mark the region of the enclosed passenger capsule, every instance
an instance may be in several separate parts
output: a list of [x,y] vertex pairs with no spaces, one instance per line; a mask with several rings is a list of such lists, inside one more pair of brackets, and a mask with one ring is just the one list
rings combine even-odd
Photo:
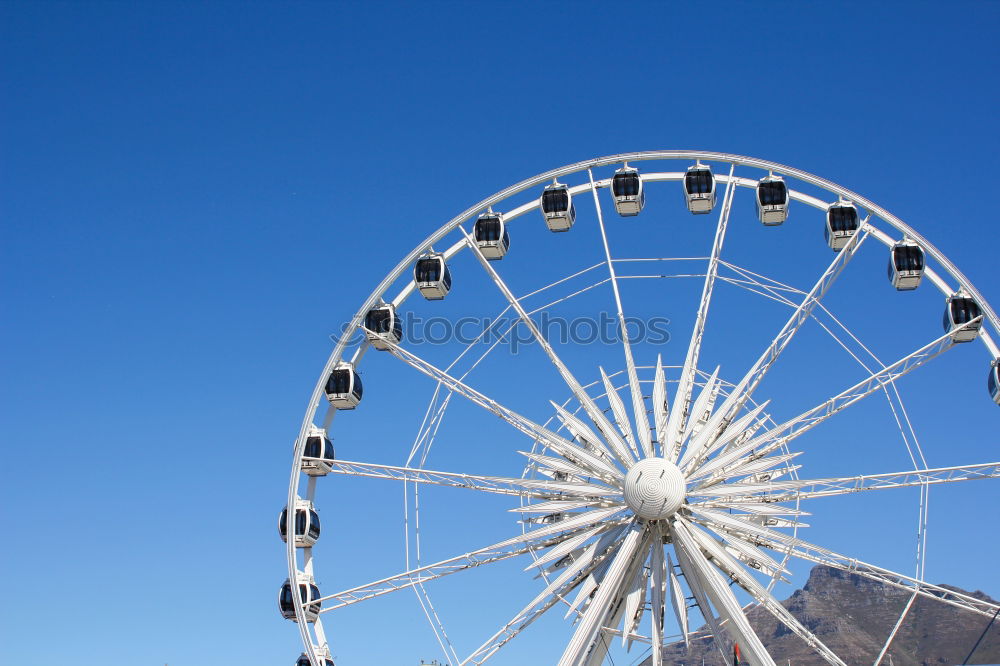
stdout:
[[503,258],[509,249],[509,239],[502,213],[496,213],[490,210],[480,215],[474,226],[474,239],[483,256],[489,260],[498,260]]
[[835,251],[839,251],[846,247],[860,226],[858,212],[853,203],[841,200],[828,206],[826,218],[825,237],[829,247]]
[[363,391],[362,381],[350,362],[340,362],[331,372],[325,387],[326,396],[331,405],[342,410],[354,409],[362,399]]
[[914,242],[904,239],[892,247],[887,271],[889,279],[897,290],[912,290],[917,288],[921,281],[924,269],[924,253],[921,247]]
[[690,212],[694,214],[707,214],[713,209],[716,201],[716,183],[710,167],[700,163],[688,168],[684,178],[684,189],[687,206]]
[[568,186],[554,181],[553,183],[545,187],[540,199],[540,207],[547,226],[552,232],[564,232],[569,230],[575,222],[576,212]]
[[613,176],[611,186],[616,211],[622,216],[637,216],[644,206],[644,197],[643,182],[638,170],[625,164],[622,168],[617,170]]
[[756,205],[758,217],[764,225],[775,226],[782,224],[787,219],[789,202],[789,194],[787,186],[781,177],[770,174],[758,182],[756,189]]
[[982,313],[977,303],[963,291],[960,290],[948,298],[943,318],[943,327],[946,332],[950,332],[952,341],[958,343],[971,341],[977,337],[982,324],[982,319],[971,326],[964,326],[980,317]]
[[996,358],[991,364],[987,384],[988,390],[993,401],[998,405],[1000,405],[1000,358]]
[[414,267],[414,279],[417,287],[427,300],[441,300],[449,293],[452,283],[451,274],[442,254],[430,252],[420,257]]
[[[299,596],[302,603],[306,621],[312,623],[318,618],[321,603],[309,604],[321,597],[318,587],[310,581],[299,583]],[[287,578],[279,591],[279,610],[285,619],[296,621],[293,593],[291,584]]]
[[[301,500],[296,503],[296,507],[294,519],[294,540],[296,548],[303,548],[312,547],[319,538],[321,529],[319,518],[311,502]],[[288,515],[287,507],[280,513],[278,525],[279,534],[283,542],[287,542],[287,523]]]
[[301,471],[310,476],[324,476],[332,470],[331,464],[335,459],[334,446],[324,430],[310,425],[310,431],[306,439],[301,466]]
[[398,345],[402,339],[403,335],[402,323],[396,312],[395,306],[390,303],[377,306],[366,313],[364,324],[366,338],[375,349],[382,350],[388,350],[393,345]]

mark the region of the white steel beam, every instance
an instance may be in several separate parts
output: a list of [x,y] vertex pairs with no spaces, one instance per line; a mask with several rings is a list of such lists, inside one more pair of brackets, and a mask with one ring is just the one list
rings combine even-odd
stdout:
[[775,666],[774,662],[747,619],[729,586],[722,578],[719,573],[704,556],[685,521],[678,517],[672,525],[676,547],[683,551],[701,579],[706,585],[705,591],[723,618],[727,621],[724,627],[734,641],[738,643],[741,653],[745,654],[752,666]]
[[568,495],[582,498],[599,499],[621,495],[621,490],[590,483],[539,480],[453,473],[425,469],[340,460],[332,460],[304,457],[305,461],[320,461],[330,466],[332,473],[371,478],[375,478],[467,488],[484,492],[547,500],[564,498]]
[[717,226],[713,245],[693,330],[690,340],[669,420],[667,436],[670,445],[665,445],[664,456],[673,463],[678,459],[683,442],[681,436],[685,428],[685,419],[689,406],[711,299],[713,293],[733,199],[735,195],[735,183],[733,177],[735,164],[731,164],[729,175]]
[[[837,478],[792,480],[758,483],[719,484],[706,489],[704,494],[713,496],[706,503],[720,504],[761,503],[784,502],[847,494],[872,490],[920,486],[925,485],[987,479],[1000,477],[1000,461],[977,465],[957,466]],[[695,490],[694,495],[702,494]]]
[[577,518],[547,525],[526,534],[431,564],[411,569],[401,573],[313,600],[310,604],[331,601],[335,601],[335,605],[323,607],[319,612],[323,613],[432,580],[461,571],[522,555],[534,550],[553,546],[575,536],[590,523],[607,519],[621,509],[610,508],[594,510],[581,515]]
[[[636,459],[652,455],[649,431],[649,423],[636,369],[627,328],[614,264],[612,260],[603,217],[603,213],[592,171],[588,168],[588,174],[608,269],[615,301],[624,355],[625,357],[636,427],[641,442],[637,445],[630,440]],[[612,394],[616,397],[618,392],[608,391],[609,400]],[[622,427],[622,432],[627,434],[631,429]],[[639,452],[638,447],[642,448],[643,456]]]

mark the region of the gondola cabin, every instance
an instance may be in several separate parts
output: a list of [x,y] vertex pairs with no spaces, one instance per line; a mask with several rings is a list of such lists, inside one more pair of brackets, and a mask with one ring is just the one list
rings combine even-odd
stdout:
[[[327,654],[318,654],[320,661],[319,663],[323,666],[335,666],[334,662]],[[298,659],[295,666],[312,666],[308,656],[303,653]]]
[[[308,582],[299,583],[299,595],[306,621],[312,623],[318,618],[322,602],[313,604],[308,603],[320,598],[320,591],[310,578]],[[296,621],[293,593],[291,584],[287,578],[279,592],[279,610],[285,619]]]
[[685,197],[689,211],[694,214],[707,214],[713,210],[716,200],[716,182],[710,167],[699,163],[688,168],[683,181]]
[[[319,538],[321,530],[319,517],[311,502],[299,500],[296,504],[295,515],[293,519],[294,525],[294,540],[296,548],[305,548],[312,547]],[[282,541],[287,543],[287,529],[288,513],[286,507],[279,516],[278,529]]]
[[616,210],[621,216],[636,216],[643,209],[645,200],[644,195],[643,181],[637,169],[630,167],[626,164],[615,172],[612,178],[611,187]]
[[350,362],[340,362],[331,372],[325,387],[326,396],[331,405],[341,410],[352,410],[360,403],[363,393],[362,381]]
[[449,269],[442,254],[432,252],[421,256],[414,265],[414,278],[416,286],[424,297],[428,300],[443,300],[451,289],[452,281]]
[[377,350],[388,350],[393,345],[398,345],[403,337],[403,328],[401,319],[397,315],[395,306],[390,303],[377,306],[366,313],[364,321],[365,335],[370,344]]
[[331,464],[335,459],[335,454],[332,442],[327,436],[324,430],[311,426],[310,431],[306,438],[301,465],[301,471],[310,476],[324,476],[332,470]]
[[991,364],[987,384],[988,390],[991,397],[995,404],[1000,405],[1000,358],[996,358]]
[[474,239],[478,248],[485,258],[489,260],[498,260],[503,258],[509,249],[509,239],[502,213],[495,213],[491,209],[479,216],[474,227]]
[[912,290],[917,288],[921,281],[924,269],[924,253],[921,247],[914,242],[905,239],[892,246],[887,270],[889,279],[897,290]]
[[781,225],[787,219],[789,202],[789,194],[787,186],[781,177],[772,174],[758,181],[756,189],[756,205],[758,217],[762,224],[769,226]]
[[569,230],[575,222],[576,212],[568,186],[555,182],[545,187],[540,199],[540,207],[548,229],[553,232],[564,232]]
[[829,247],[833,250],[838,252],[848,245],[860,226],[858,212],[853,203],[845,201],[839,201],[828,206],[826,218],[825,237]]
[[982,323],[981,319],[970,327],[965,325],[981,317],[982,312],[977,303],[964,292],[960,290],[948,298],[943,318],[943,326],[945,331],[950,333],[952,341],[958,343],[967,342],[975,339],[978,335]]

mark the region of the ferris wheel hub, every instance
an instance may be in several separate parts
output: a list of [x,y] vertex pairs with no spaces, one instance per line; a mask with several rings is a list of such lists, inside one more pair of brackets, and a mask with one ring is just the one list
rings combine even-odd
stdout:
[[685,496],[685,479],[679,468],[664,458],[652,457],[641,460],[630,468],[624,481],[624,494],[625,502],[636,515],[647,520],[658,520],[668,518],[680,508]]

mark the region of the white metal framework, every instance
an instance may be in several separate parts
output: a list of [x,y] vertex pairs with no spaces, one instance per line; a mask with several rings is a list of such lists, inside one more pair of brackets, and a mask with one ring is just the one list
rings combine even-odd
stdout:
[[[747,606],[761,606],[831,665],[845,662],[777,602],[773,586],[790,577],[792,561],[823,564],[911,592],[897,629],[918,595],[989,618],[997,606],[922,580],[929,486],[1000,478],[1000,462],[928,467],[900,397],[897,381],[963,342],[979,339],[985,347],[994,400],[1000,404],[996,384],[1000,320],[986,299],[940,251],[904,222],[859,194],[797,169],[755,158],[701,151],[654,151],[595,158],[537,175],[473,204],[419,244],[385,277],[356,312],[319,376],[294,447],[285,518],[288,588],[280,595],[282,614],[297,621],[312,666],[326,666],[334,652],[322,624],[325,613],[412,588],[448,663],[483,664],[555,605],[570,619],[559,666],[597,666],[619,645],[641,645],[659,666],[666,643],[691,639],[701,619],[726,659],[734,642],[753,666],[775,664],[747,619]],[[419,522],[420,487],[444,486],[519,499],[509,510],[521,518],[520,529],[490,545],[464,548],[429,565],[419,561],[419,531],[414,562],[407,544],[404,570],[358,585],[339,584],[349,572],[338,572],[336,592],[316,586],[315,555],[334,530],[308,534],[318,483],[333,483],[345,476],[404,487],[405,511]],[[467,376],[496,348],[496,342],[463,372],[455,365],[481,340],[486,330],[447,367],[430,361],[396,328],[405,303],[417,292],[437,301],[452,288],[446,261],[468,252],[505,302],[515,325],[524,326],[566,387],[569,397],[552,395],[554,415],[541,424],[473,386]],[[538,312],[602,287],[611,293],[605,306],[623,331],[628,331],[621,286],[634,279],[693,278],[701,292],[684,356],[640,359],[628,334],[621,336],[622,370],[609,372],[595,366],[587,384],[578,379],[534,319]],[[877,245],[889,256],[903,242],[920,255],[919,274],[901,263],[889,277],[898,289],[913,289],[923,280],[940,291],[946,330],[932,327],[940,311],[929,313],[923,344],[888,361],[879,360],[822,302],[855,257]],[[400,441],[400,465],[335,459],[327,436],[338,409],[353,409],[365,416],[357,371],[370,344],[390,356],[400,372],[415,372],[433,380],[435,388],[409,455]],[[919,488],[918,559],[914,575],[896,572],[808,541],[801,532],[809,500],[900,488]],[[885,395],[913,465],[887,473],[799,478],[800,436],[875,393]],[[424,585],[443,577],[520,556],[542,581],[536,596],[467,655],[458,654]],[[795,288],[723,258],[739,187],[753,192],[758,220],[769,226],[785,222],[790,202],[813,209],[812,224],[832,248],[810,288]],[[815,322],[864,369],[863,378],[796,416],[777,421],[782,395],[758,402],[757,391],[806,322]],[[719,213],[708,257],[615,257],[609,231],[612,224],[639,224],[604,218],[604,206],[611,203],[621,215],[644,215],[643,204],[680,183],[692,213]],[[702,366],[702,347],[714,293],[718,284],[731,285],[784,306],[788,314],[762,352],[746,359],[748,370],[731,382]],[[508,426],[512,445],[527,462],[523,476],[473,474],[427,468],[428,453],[453,395],[480,408]],[[508,233],[523,216],[554,231],[582,232],[592,223],[601,261],[520,296],[503,277]],[[711,176],[693,192],[688,169],[693,161]],[[392,312],[377,332],[364,326],[378,307]],[[669,262],[698,262],[694,272],[664,273]],[[576,217],[589,198],[594,200],[594,218]],[[808,224],[806,210],[795,210],[795,224]],[[764,198],[760,183],[782,185]],[[878,665],[896,634],[893,629],[876,661]],[[668,619],[676,620],[677,633],[667,636]],[[826,199],[793,188],[824,191]],[[849,219],[830,210],[856,210]],[[561,297],[557,288],[576,288]]]

